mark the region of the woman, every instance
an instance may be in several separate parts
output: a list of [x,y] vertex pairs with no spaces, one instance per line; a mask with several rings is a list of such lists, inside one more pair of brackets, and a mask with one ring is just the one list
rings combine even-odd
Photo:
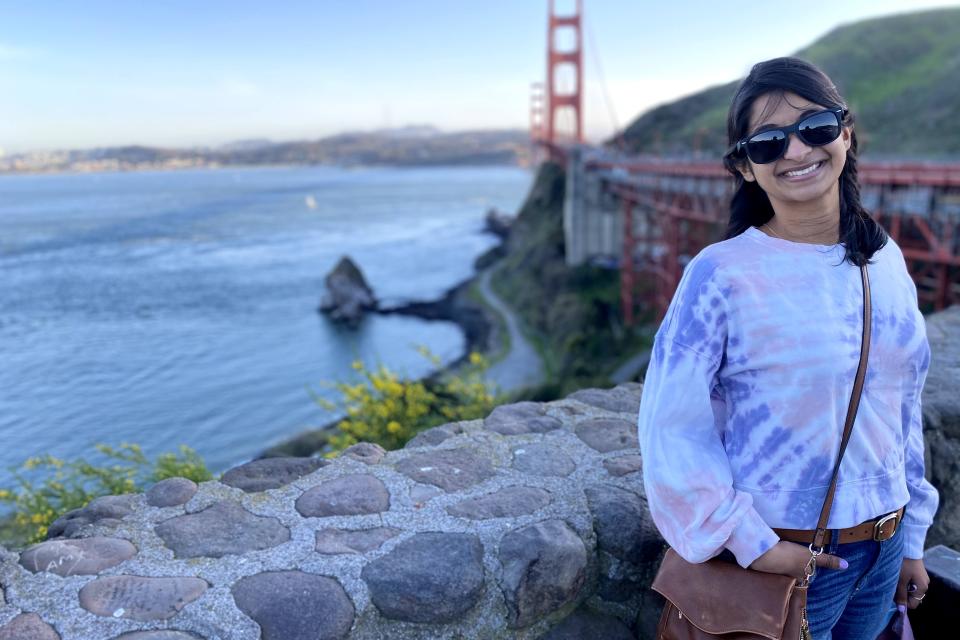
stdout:
[[828,526],[832,532],[808,591],[808,618],[814,639],[875,639],[895,606],[916,608],[930,583],[922,562],[925,535],[938,505],[938,493],[924,478],[921,394],[931,355],[914,287],[899,247],[861,207],[856,162],[857,143],[852,114],[828,77],[813,65],[795,58],[779,58],[756,64],[736,92],[727,118],[730,150],[723,160],[736,181],[726,239],[705,248],[689,262],[656,338],[644,385],[638,424],[644,483],[652,518],[665,539],[685,560],[698,563],[728,551],[742,567],[800,577],[811,555],[808,550],[835,464],[860,353],[863,302],[859,264],[868,263],[872,296],[872,335],[866,379],[859,409],[842,463]]

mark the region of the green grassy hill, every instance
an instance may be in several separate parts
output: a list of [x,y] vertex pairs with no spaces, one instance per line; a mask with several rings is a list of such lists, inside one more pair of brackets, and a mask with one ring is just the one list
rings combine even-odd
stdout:
[[[862,154],[876,158],[960,159],[960,8],[949,8],[877,18],[839,27],[795,54],[818,65],[833,79],[855,113]],[[725,118],[738,81],[711,88],[655,108],[639,116],[623,133],[627,148],[641,153],[687,154],[696,149],[716,158],[726,146]]]

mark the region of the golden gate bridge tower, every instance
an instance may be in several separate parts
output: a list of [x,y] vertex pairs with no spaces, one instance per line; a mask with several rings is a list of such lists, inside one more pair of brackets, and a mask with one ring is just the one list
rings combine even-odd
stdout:
[[[563,145],[583,142],[583,72],[582,0],[575,0],[574,13],[562,15],[556,13],[555,0],[549,0],[547,40],[547,57],[545,93],[541,84],[532,85],[531,104],[531,136],[535,146],[546,146],[550,151],[551,158],[557,158]],[[561,48],[560,42],[568,46]]]

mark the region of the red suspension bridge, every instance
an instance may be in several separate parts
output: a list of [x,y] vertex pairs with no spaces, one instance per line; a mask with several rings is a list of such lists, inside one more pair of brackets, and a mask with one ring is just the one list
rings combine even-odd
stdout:
[[[720,162],[673,161],[655,157],[626,157],[612,150],[584,146],[582,130],[583,99],[582,4],[577,0],[573,14],[557,16],[553,0],[549,4],[546,92],[541,84],[533,85],[530,122],[532,143],[567,168],[564,216],[567,262],[570,266],[590,261],[613,265],[620,270],[622,314],[626,325],[632,325],[645,313],[662,318],[677,286],[685,263],[704,247],[723,238],[728,218],[733,181]],[[916,286],[923,311],[939,310],[960,302],[960,165],[918,163],[883,164],[861,161],[859,172],[863,205],[901,247]],[[573,31],[574,48],[561,51],[557,47],[557,36],[561,30]],[[561,92],[557,76],[563,71],[574,78],[573,91]]]

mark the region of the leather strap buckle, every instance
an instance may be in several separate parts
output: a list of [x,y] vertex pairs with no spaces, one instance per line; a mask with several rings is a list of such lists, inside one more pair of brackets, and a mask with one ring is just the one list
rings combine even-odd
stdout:
[[874,526],[873,537],[873,541],[884,541],[893,537],[896,529],[899,513],[899,511],[887,515],[877,521]]

